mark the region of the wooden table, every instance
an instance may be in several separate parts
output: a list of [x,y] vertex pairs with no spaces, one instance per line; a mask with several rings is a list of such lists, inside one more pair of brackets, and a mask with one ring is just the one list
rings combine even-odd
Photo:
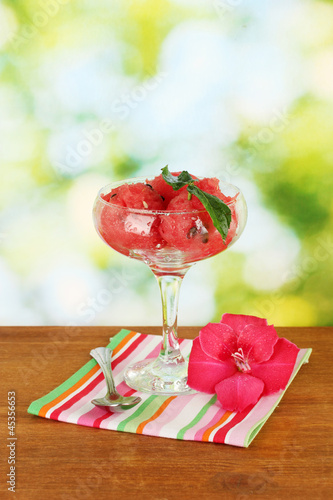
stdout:
[[[26,413],[30,402],[46,394],[70,376],[89,359],[88,353],[92,347],[107,344],[108,338],[120,330],[116,327],[2,327],[0,331],[1,365],[1,388],[0,411],[1,423],[0,498],[13,498],[7,490],[6,476],[9,472],[7,440],[7,393],[15,390],[16,398],[17,439],[16,454],[16,496],[19,500],[40,499],[109,499],[128,498],[156,500],[189,499],[235,499],[240,500],[261,498],[294,499],[332,499],[332,390],[333,328],[278,328],[278,334],[296,343],[300,347],[313,347],[313,352],[308,365],[303,366],[278,407],[248,449],[217,444],[183,441],[95,429],[43,419]],[[182,327],[180,337],[193,338],[198,335],[199,327]],[[153,327],[131,328],[140,332],[158,334],[161,329]]]

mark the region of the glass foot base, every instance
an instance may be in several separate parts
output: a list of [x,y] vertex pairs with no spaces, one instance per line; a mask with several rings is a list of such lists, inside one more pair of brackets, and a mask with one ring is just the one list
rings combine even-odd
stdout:
[[190,388],[187,384],[187,363],[185,362],[178,364],[172,363],[168,364],[163,362],[159,358],[155,359],[147,359],[129,366],[124,373],[124,379],[128,386],[135,390],[147,393],[162,395],[187,395],[194,394],[198,392]]

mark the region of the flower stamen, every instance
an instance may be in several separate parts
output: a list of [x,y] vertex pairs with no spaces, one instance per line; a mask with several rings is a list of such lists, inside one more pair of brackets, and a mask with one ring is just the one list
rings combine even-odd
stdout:
[[251,371],[250,365],[246,359],[242,348],[239,348],[238,351],[230,355],[234,358],[236,366],[237,366],[238,370],[245,373]]

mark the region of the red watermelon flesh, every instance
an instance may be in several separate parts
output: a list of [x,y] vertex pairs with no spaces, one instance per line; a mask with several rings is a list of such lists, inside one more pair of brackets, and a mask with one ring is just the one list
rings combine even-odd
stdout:
[[[164,180],[161,174],[148,183],[123,184],[106,195],[102,195],[102,199],[111,203],[102,209],[100,221],[100,231],[103,238],[112,248],[128,256],[130,250],[144,250],[152,252],[166,246],[180,250],[186,254],[185,261],[194,261],[219,253],[227,247],[235,236],[237,225],[235,206],[231,197],[226,196],[220,191],[218,178],[205,178],[195,183],[204,191],[220,198],[230,206],[232,213],[232,219],[225,244],[222,237],[215,227],[209,214],[195,195],[189,201],[186,186],[175,192]],[[159,215],[135,213],[125,207],[137,210],[162,210],[174,212],[167,215]],[[175,212],[189,212],[181,214]]]
[[164,210],[166,206],[161,196],[153,188],[146,184],[142,183],[135,183],[131,184],[124,184],[114,189],[106,195],[102,196],[104,200],[114,204],[124,206],[130,208],[142,210]]
[[120,206],[126,206],[124,201],[120,195],[122,186],[120,186],[114,189],[110,192],[104,195],[101,195],[101,196],[106,202],[114,204]]
[[[186,190],[186,186],[177,191],[173,190],[172,186],[165,182],[161,173],[159,176],[157,176],[152,180],[147,181],[153,188],[156,191],[164,198],[165,202],[165,206],[167,207],[170,201],[174,198],[181,192],[185,190]],[[172,172],[172,175],[177,176],[182,172]]]
[[137,183],[133,184],[124,184],[120,193],[121,196],[124,201],[125,205],[130,208],[138,209],[155,210],[164,210],[166,206],[165,203],[159,193],[149,186],[145,184],[141,183]]
[[161,248],[163,243],[158,229],[160,222],[158,215],[136,213],[135,209],[144,210],[163,210],[165,205],[160,195],[150,187],[142,183],[125,184],[111,191],[109,198],[109,205],[103,207],[100,220],[100,231],[103,238],[109,245],[118,251],[127,255],[129,250],[153,250],[157,248]]
[[[217,197],[226,203],[230,203],[232,201],[232,197],[227,196],[222,193],[219,186],[219,180],[216,178],[204,178],[195,183],[201,190],[209,194],[213,195]],[[194,204],[196,208],[201,209],[204,207],[197,197],[193,197]]]
[[[216,229],[210,216],[201,203],[194,195],[188,201],[188,192],[182,192],[169,203],[167,211],[187,211],[193,213],[183,214],[171,214],[167,216],[162,215],[159,230],[162,237],[169,245],[178,249],[189,253],[189,259],[192,260],[198,259],[219,253],[229,245],[235,235],[237,224],[235,208],[234,204],[230,205],[232,213],[232,219],[225,244],[221,235]],[[219,198],[227,198],[220,192],[210,192],[216,196],[219,194]]]
[[[237,227],[237,219],[235,207],[235,202],[237,195],[233,197],[227,196],[222,193],[219,186],[219,180],[216,178],[203,178],[195,184],[202,190],[208,193],[217,197],[227,204],[231,210],[231,222],[225,244],[223,242],[222,237],[216,229],[214,236],[211,231],[211,241],[215,240],[216,245],[222,244],[228,246],[233,238],[234,238]],[[205,208],[197,197],[193,195],[192,198],[193,204],[195,208],[201,210]],[[205,223],[213,232],[215,228],[213,224],[212,220],[208,212],[205,219]]]
[[187,200],[187,193],[185,198],[181,193],[178,197],[174,198],[169,204],[168,210],[177,210],[182,211],[187,210],[189,214],[174,213],[160,216],[161,222],[159,227],[159,231],[162,237],[167,243],[170,246],[185,252],[190,251],[196,253],[207,239],[207,230],[199,212],[193,212],[194,208],[192,202]]

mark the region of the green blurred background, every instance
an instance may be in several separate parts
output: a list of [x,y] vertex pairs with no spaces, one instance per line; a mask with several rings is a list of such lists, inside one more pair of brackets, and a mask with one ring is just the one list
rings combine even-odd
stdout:
[[108,249],[94,232],[90,211],[98,188],[110,181],[138,175],[156,175],[167,162],[171,170],[187,169],[195,175],[218,176],[241,187],[249,206],[249,222],[240,240],[226,253],[195,265],[184,280],[180,303],[179,324],[200,325],[220,318],[223,312],[254,314],[266,317],[277,325],[333,325],[332,289],[333,221],[333,3],[328,1],[192,0],[40,0],[1,1],[0,6],[0,159],[1,163],[0,202],[0,320],[2,324],[73,324],[120,325],[161,324],[161,310],[156,283],[149,269]]

